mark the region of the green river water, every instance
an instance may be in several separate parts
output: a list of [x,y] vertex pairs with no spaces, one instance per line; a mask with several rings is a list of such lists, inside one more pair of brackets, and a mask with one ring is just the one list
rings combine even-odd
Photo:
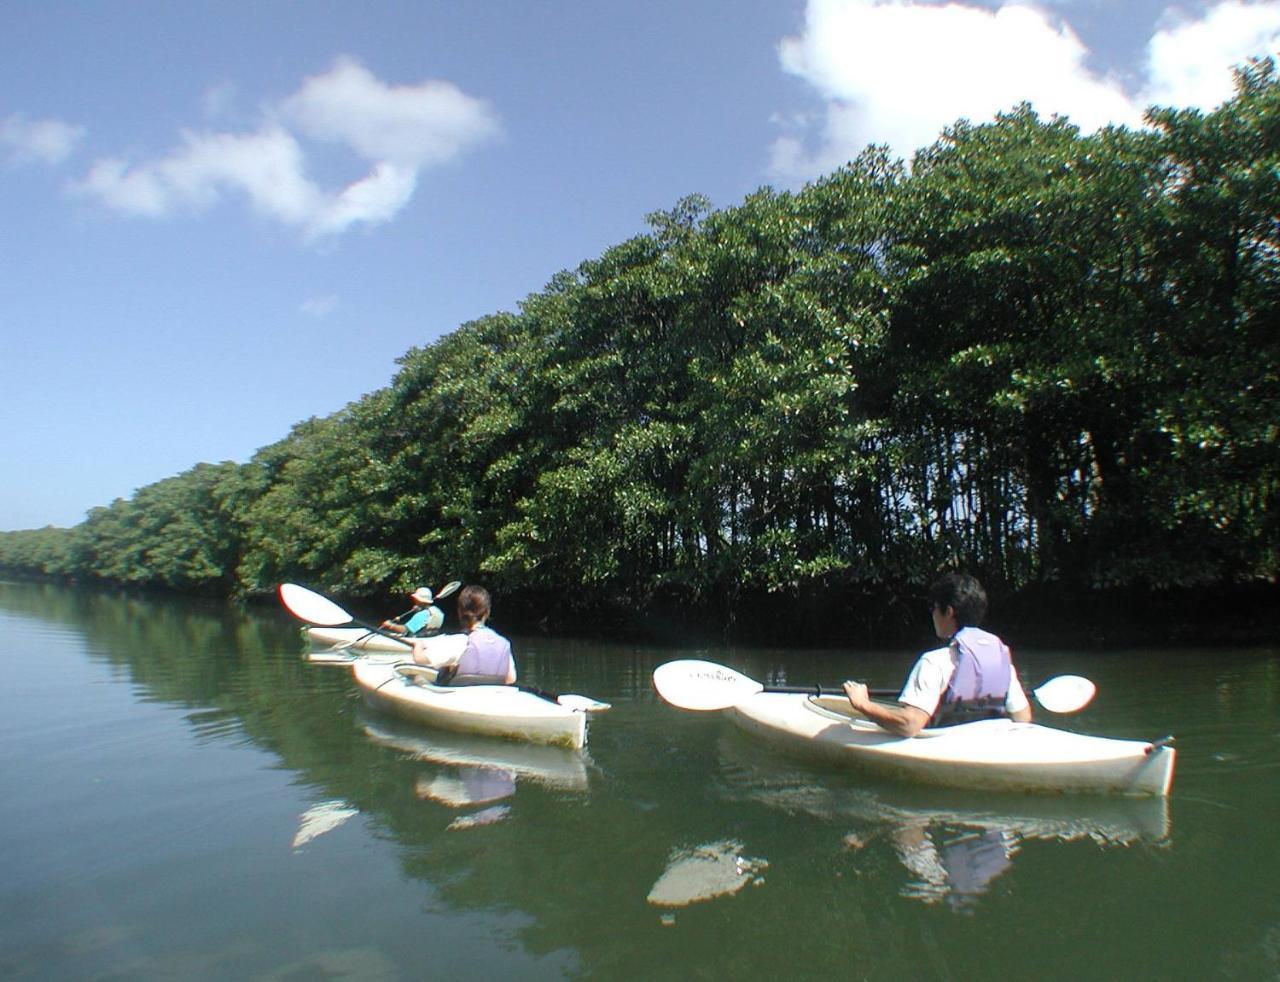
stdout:
[[1095,679],[1099,696],[1082,714],[1039,721],[1101,735],[1141,738],[1175,734],[1179,760],[1169,800],[977,794],[884,782],[791,759],[736,731],[722,715],[678,712],[659,700],[650,685],[653,668],[672,657],[707,657],[768,681],[897,684],[915,652],[668,648],[513,636],[523,681],[610,701],[613,709],[593,719],[584,753],[461,738],[391,722],[364,709],[346,669],[306,664],[297,624],[281,610],[120,598],[47,586],[0,583],[0,979],[633,979],[807,978],[1280,979],[1280,649],[1018,650],[1024,680],[1071,672]]

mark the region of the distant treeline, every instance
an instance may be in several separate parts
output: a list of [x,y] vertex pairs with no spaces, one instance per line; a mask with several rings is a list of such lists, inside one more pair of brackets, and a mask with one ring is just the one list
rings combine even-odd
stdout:
[[960,122],[907,165],[877,147],[797,194],[765,189],[722,211],[695,195],[649,218],[650,230],[559,276],[511,313],[494,313],[404,355],[392,383],[327,418],[308,420],[245,463],[204,464],[92,511],[78,527],[0,533],[0,567],[10,572],[251,596],[289,579],[341,595],[373,597],[456,576],[484,580],[510,604],[553,602],[561,613],[657,609],[660,602],[734,619],[764,602],[806,611],[915,595],[940,567],[967,566],[997,592],[1232,588],[1276,582],[1280,550],[1280,82],[1271,59],[1240,70],[1236,97],[1213,112],[1152,110],[1149,130],[1108,129],[1085,137],[1065,119],[1042,120],[1026,104],[984,126]]

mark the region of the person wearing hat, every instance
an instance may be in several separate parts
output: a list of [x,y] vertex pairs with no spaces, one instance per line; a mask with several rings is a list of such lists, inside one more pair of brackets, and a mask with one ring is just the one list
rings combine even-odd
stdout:
[[424,636],[438,632],[443,625],[444,617],[443,612],[434,605],[434,595],[428,587],[420,587],[409,595],[414,605],[410,618],[402,624],[399,619],[386,620],[381,625],[381,629],[387,632],[412,637]]

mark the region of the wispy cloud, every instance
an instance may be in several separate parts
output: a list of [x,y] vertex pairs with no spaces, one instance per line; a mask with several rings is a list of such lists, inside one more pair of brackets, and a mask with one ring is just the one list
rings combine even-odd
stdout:
[[1154,103],[1209,108],[1232,95],[1231,68],[1253,56],[1273,53],[1280,44],[1280,2],[1247,3],[1231,0],[1214,5],[1202,18],[1171,20],[1149,40],[1144,91],[1128,93],[1119,81],[1090,69],[1087,49],[1065,20],[1036,7],[1011,2],[997,9],[952,3],[944,5],[906,0],[809,0],[803,32],[780,43],[779,56],[784,70],[806,81],[823,99],[823,112],[817,120],[791,120],[773,147],[771,169],[781,180],[802,181],[840,166],[871,143],[884,143],[904,158],[935,140],[943,128],[963,117],[979,123],[1026,100],[1043,115],[1065,115],[1087,132],[1110,123],[1141,126],[1144,108]]
[[[226,197],[242,197],[258,215],[297,229],[309,240],[335,236],[357,225],[373,226],[392,220],[412,198],[422,171],[446,164],[501,133],[497,116],[485,102],[466,95],[450,83],[430,80],[411,86],[388,86],[352,58],[340,58],[328,73],[306,79],[297,93],[266,109],[257,129],[237,132],[183,131],[178,145],[159,158],[135,162],[110,157],[97,161],[75,190],[123,213],[153,217],[205,210]],[[368,171],[345,187],[324,188],[308,176],[308,161],[319,152],[314,143],[337,144],[363,162]],[[223,87],[213,105],[224,113],[230,89]]]
[[0,150],[9,161],[16,163],[40,163],[54,165],[62,163],[70,156],[86,134],[85,128],[54,119],[28,120],[21,114],[11,114],[0,121]]
[[131,166],[121,159],[110,158],[98,161],[78,188],[110,207],[134,215],[161,217],[184,209],[199,210],[212,206],[226,190],[241,192],[260,213],[289,224],[306,225],[324,205],[325,194],[305,176],[304,153],[293,135],[278,125],[268,125],[255,133],[239,134],[183,132],[181,145],[161,159]]
[[326,316],[334,310],[339,302],[336,294],[327,294],[314,296],[307,299],[300,305],[300,311],[306,316],[318,319]]

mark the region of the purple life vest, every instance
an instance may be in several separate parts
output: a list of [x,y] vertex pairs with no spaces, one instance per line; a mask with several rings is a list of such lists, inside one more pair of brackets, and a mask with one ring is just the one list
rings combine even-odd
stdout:
[[1012,680],[1012,664],[1009,650],[997,636],[974,627],[964,627],[952,638],[951,647],[956,653],[956,667],[947,689],[931,722],[932,726],[945,726],[980,719],[1007,715],[1004,706]]
[[511,662],[511,644],[503,637],[487,627],[479,627],[470,632],[466,648],[457,665],[452,684],[464,684],[469,681],[474,683],[481,680],[489,683],[504,684]]

